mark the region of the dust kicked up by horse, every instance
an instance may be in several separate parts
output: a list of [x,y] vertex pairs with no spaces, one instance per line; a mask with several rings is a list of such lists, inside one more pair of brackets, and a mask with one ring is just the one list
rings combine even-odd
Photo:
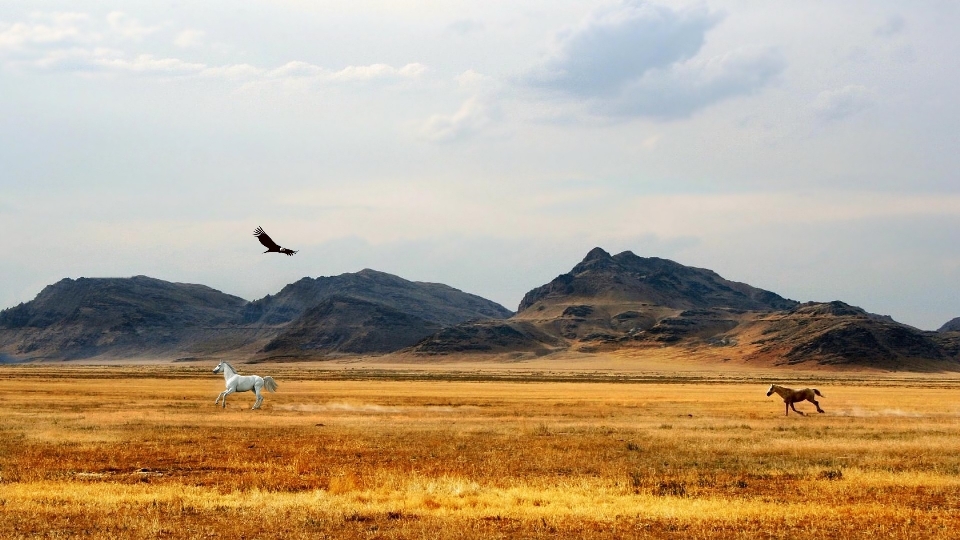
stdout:
[[824,397],[817,388],[806,388],[797,390],[772,384],[766,394],[769,398],[775,392],[784,400],[785,406],[785,414],[788,415],[791,408],[798,414],[803,415],[805,414],[795,408],[794,403],[802,401],[810,401],[815,405],[818,413],[824,413],[815,397],[816,396]]
[[232,393],[237,392],[253,391],[256,395],[256,401],[251,409],[259,409],[263,400],[261,389],[265,388],[271,392],[275,392],[278,386],[271,376],[262,377],[255,375],[243,376],[239,375],[234,367],[226,361],[222,361],[214,368],[213,373],[218,373],[223,372],[226,388],[218,397],[214,404],[222,401],[222,407],[225,408],[226,396]]

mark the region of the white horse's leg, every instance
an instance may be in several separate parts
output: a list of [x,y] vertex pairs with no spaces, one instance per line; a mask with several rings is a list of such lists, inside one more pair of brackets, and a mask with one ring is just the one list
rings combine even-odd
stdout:
[[253,390],[256,395],[256,400],[254,405],[251,409],[259,409],[263,401],[263,397],[260,392],[263,384],[262,382],[258,382],[254,387]]
[[225,408],[226,402],[226,398],[227,396],[235,391],[235,388],[228,388],[228,389],[224,391],[221,395],[222,395],[222,408]]

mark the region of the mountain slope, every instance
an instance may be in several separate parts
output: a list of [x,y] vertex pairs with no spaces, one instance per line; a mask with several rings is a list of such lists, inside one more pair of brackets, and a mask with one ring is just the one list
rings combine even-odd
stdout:
[[117,354],[137,354],[178,349],[205,338],[214,329],[238,323],[247,301],[202,285],[173,283],[143,276],[130,278],[93,278],[65,279],[43,289],[34,300],[0,312],[0,346],[10,354],[18,356],[73,358],[88,357],[106,353]]
[[765,311],[793,308],[798,302],[782,298],[774,293],[744,284],[727,280],[710,270],[690,267],[665,259],[640,257],[628,251],[612,256],[599,247],[590,251],[585,258],[568,273],[559,276],[549,283],[526,293],[519,306],[518,313],[522,314],[533,308],[556,303],[569,304],[571,299],[579,298],[624,303],[643,303],[676,309],[709,308],[727,308],[744,310]]
[[774,365],[822,365],[892,369],[960,369],[960,339],[953,333],[928,333],[840,302],[800,304],[765,290],[728,280],[709,270],[689,267],[664,259],[639,257],[627,251],[614,256],[597,247],[569,272],[526,294],[515,316],[507,321],[460,325],[447,329],[415,346],[414,351],[421,354],[467,351],[538,350],[621,351],[668,347],[686,348],[690,353],[707,348],[723,357]]
[[751,357],[773,359],[773,363],[790,365],[808,363],[823,365],[859,366],[886,369],[925,369],[934,366],[960,366],[960,360],[931,332],[924,332],[886,317],[868,313],[861,308],[836,301],[826,303],[808,302],[786,312],[760,317],[741,326],[735,334],[743,343],[750,342],[758,347]]
[[441,326],[382,304],[339,295],[335,295],[322,300],[319,304],[306,310],[302,315],[287,326],[279,335],[264,346],[262,353],[300,355],[311,353],[350,353],[361,354],[390,352],[413,345],[422,339],[441,330]]
[[481,318],[507,318],[513,313],[496,303],[442,284],[409,281],[390,274],[366,269],[359,272],[328,277],[304,278],[286,286],[279,292],[250,303],[244,314],[244,322],[268,325],[282,325],[290,322],[302,315],[307,309],[334,295],[350,297],[382,304],[400,311],[443,326],[453,325],[467,320]]
[[937,332],[960,332],[960,316],[949,321],[939,328]]

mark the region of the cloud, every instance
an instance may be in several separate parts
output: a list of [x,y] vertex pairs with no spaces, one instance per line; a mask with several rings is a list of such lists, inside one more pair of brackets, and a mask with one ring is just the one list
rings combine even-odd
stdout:
[[99,41],[101,36],[84,28],[89,23],[90,19],[88,15],[80,13],[71,13],[57,12],[49,14],[36,13],[30,16],[30,21],[10,24],[0,24],[0,51],[7,50],[16,50],[29,46],[45,46],[69,43],[87,43]]
[[853,116],[873,106],[877,100],[876,92],[861,85],[848,85],[841,88],[822,91],[818,95],[811,106],[815,117],[824,122],[835,122]]
[[775,50],[767,49],[754,50],[742,49],[704,60],[693,60],[664,69],[651,70],[640,77],[623,85],[619,93],[595,104],[595,110],[611,116],[640,116],[665,120],[686,117],[703,108],[727,98],[751,94],[765,86],[784,69],[784,60]]
[[495,110],[489,102],[475,96],[466,100],[455,113],[448,115],[435,114],[426,120],[421,129],[421,135],[428,140],[435,142],[448,142],[463,139],[479,132],[492,122]]
[[193,48],[199,46],[203,43],[203,39],[205,35],[205,32],[193,29],[185,29],[178,33],[173,42],[177,47],[184,48]]
[[399,68],[395,68],[386,64],[375,64],[364,66],[349,66],[338,71],[329,74],[325,78],[332,81],[364,81],[377,79],[396,78],[416,78],[426,72],[427,68],[422,64],[416,63],[412,63]]
[[114,34],[119,36],[125,39],[140,40],[149,35],[158,31],[161,26],[154,26],[148,27],[143,25],[136,19],[120,11],[115,11],[107,14],[107,21]]
[[702,8],[676,10],[639,1],[626,1],[620,4],[595,11],[583,24],[557,34],[552,53],[524,75],[521,80],[529,86],[587,103],[594,112],[605,116],[626,117],[640,116],[667,119],[683,117],[723,99],[752,93],[766,85],[783,70],[784,60],[772,49],[740,49],[712,58],[698,58],[708,32],[720,22],[722,16]]
[[[0,63],[50,71],[85,73],[137,74],[141,76],[218,78],[241,83],[302,81],[328,84],[361,83],[376,81],[414,80],[422,76],[429,70],[424,64],[412,63],[397,67],[382,63],[346,66],[336,71],[301,61],[292,61],[272,69],[260,67],[245,63],[214,65],[168,56],[129,51],[129,42],[139,42],[145,37],[161,30],[162,26],[146,26],[122,12],[116,11],[99,20],[103,32],[96,32],[97,20],[83,13],[34,13],[28,21],[5,25],[0,22]],[[200,45],[205,33],[195,29],[185,29],[176,34],[172,44],[182,48],[191,48]],[[109,43],[113,47],[101,46]]]
[[491,78],[472,69],[469,69],[459,74],[455,79],[459,86],[468,88],[483,85],[489,83]]
[[874,34],[879,37],[890,38],[902,32],[906,27],[906,21],[901,15],[891,15],[885,22],[885,23],[875,29]]
[[471,19],[461,19],[450,24],[447,28],[449,32],[463,36],[477,32],[483,31],[485,29],[485,25],[479,21]]

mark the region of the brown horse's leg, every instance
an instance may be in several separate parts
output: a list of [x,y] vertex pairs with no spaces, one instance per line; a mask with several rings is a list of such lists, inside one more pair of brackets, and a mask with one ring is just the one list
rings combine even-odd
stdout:
[[822,413],[826,412],[819,406],[819,402],[812,398],[807,399],[812,402],[816,407],[818,413]]
[[797,414],[804,415],[804,413],[796,409],[793,402],[792,401],[789,405],[791,409],[793,409]]
[[785,402],[785,416],[788,416],[789,414],[789,408],[790,404],[786,401]]

